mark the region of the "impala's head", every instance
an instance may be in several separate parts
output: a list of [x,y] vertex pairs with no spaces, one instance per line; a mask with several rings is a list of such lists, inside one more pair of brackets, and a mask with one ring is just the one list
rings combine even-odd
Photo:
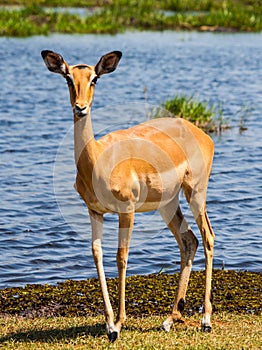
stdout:
[[95,66],[85,65],[87,64],[81,64],[70,66],[67,63],[60,54],[45,49],[41,54],[46,65],[51,72],[59,73],[66,79],[70,93],[70,99],[73,110],[75,116],[79,118],[85,117],[89,111],[92,103],[95,85],[97,80],[101,75],[113,72],[115,70],[122,55],[121,51],[115,51],[108,53],[102,57]]

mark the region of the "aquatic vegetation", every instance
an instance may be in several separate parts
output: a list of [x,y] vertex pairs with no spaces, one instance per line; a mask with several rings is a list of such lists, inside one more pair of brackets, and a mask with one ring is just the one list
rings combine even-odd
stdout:
[[225,122],[223,118],[223,110],[214,104],[210,106],[208,102],[201,102],[192,96],[178,95],[172,99],[168,100],[162,104],[162,108],[161,112],[159,116],[163,117],[165,114],[169,115],[168,111],[174,116],[183,118],[189,120],[197,126],[203,129],[208,132],[217,132],[229,127]]
[[[43,316],[78,316],[103,314],[104,307],[98,280],[94,278],[83,281],[76,281],[70,280],[60,283],[55,286],[49,285],[28,285],[23,288],[7,288],[0,291],[0,315],[17,315],[30,317]],[[239,272],[227,270],[214,270],[212,286],[214,312],[227,312],[261,314],[262,309],[260,299],[262,288],[262,274],[251,272]],[[165,315],[169,313],[174,300],[178,281],[178,273],[171,275],[161,273],[144,276],[132,276],[127,278],[126,294],[127,306],[127,315],[140,317],[144,315]],[[204,271],[192,272],[187,295],[187,300],[184,313],[190,315],[201,312],[204,295]],[[108,279],[108,287],[110,292],[113,308],[117,309],[117,279]]]
[[29,8],[23,8],[18,11],[10,11],[6,9],[0,10],[0,35],[15,36],[28,36],[36,34],[34,33],[43,34],[48,34],[48,22],[49,20],[42,8],[34,6]]
[[[132,0],[100,1],[90,0],[86,2],[82,0],[69,2],[65,0],[61,1],[41,0],[35,1],[33,6],[31,1],[14,0],[10,1],[0,0],[0,4],[9,6],[0,8],[0,35],[11,36],[24,36],[46,34],[55,32],[68,33],[115,33],[127,30],[161,30],[170,29],[210,31],[260,31],[262,27],[262,11],[258,1],[231,1],[203,0],[196,2],[192,0],[174,0],[153,2],[149,0]],[[88,8],[92,10],[88,15],[83,16],[77,13],[61,12],[55,7],[69,7],[67,6]],[[11,4],[21,5],[17,8],[11,8]],[[98,7],[100,11],[93,11]]]

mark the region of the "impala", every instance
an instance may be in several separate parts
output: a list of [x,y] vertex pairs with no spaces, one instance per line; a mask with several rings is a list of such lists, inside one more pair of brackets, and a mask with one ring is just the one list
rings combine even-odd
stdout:
[[[174,321],[179,321],[185,304],[185,297],[193,261],[198,245],[198,241],[182,214],[179,203],[179,191],[183,190],[202,236],[205,255],[205,290],[204,311],[201,324],[204,331],[211,331],[211,287],[214,234],[206,210],[206,194],[212,163],[214,148],[212,140],[201,130],[186,120],[179,118],[156,118],[125,130],[120,130],[107,134],[98,140],[94,138],[90,114],[96,81],[101,76],[115,70],[122,55],[118,50],[103,55],[95,66],[80,64],[71,66],[57,53],[45,49],[41,53],[48,70],[60,74],[67,80],[74,117],[74,148],[77,171],[75,187],[88,207],[92,230],[92,251],[101,287],[104,304],[107,333],[110,341],[116,341],[126,317],[125,308],[125,283],[129,246],[134,220],[134,212],[145,212],[157,209],[176,239],[180,250],[180,274],[176,297],[172,313],[164,322],[162,327],[165,331],[169,331]],[[102,239],[103,217],[104,213],[115,213],[119,216],[118,247],[116,258],[119,280],[119,289],[118,312],[115,320],[108,292],[102,257]]]

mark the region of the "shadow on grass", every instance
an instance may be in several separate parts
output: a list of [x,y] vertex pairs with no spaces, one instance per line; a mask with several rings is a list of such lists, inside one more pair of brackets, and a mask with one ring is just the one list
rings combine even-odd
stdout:
[[2,343],[4,343],[13,340],[20,342],[30,342],[34,341],[47,342],[45,343],[56,341],[70,339],[75,339],[81,336],[91,336],[95,338],[98,337],[105,336],[105,323],[100,324],[83,326],[79,327],[73,327],[62,329],[57,328],[45,330],[31,330],[23,332],[10,333],[9,335],[0,338],[0,348]]
[[[50,343],[55,341],[66,340],[72,340],[82,336],[90,336],[94,338],[106,337],[105,323],[97,323],[99,324],[75,327],[65,328],[54,328],[50,329],[40,330],[35,329],[21,332],[22,331],[11,333],[3,337],[0,337],[0,347],[1,349],[1,344],[12,341],[21,342],[27,343],[28,342],[36,341],[44,343]],[[150,331],[158,333],[162,331],[161,325],[157,326],[140,327],[136,325],[124,325],[122,331],[129,332],[133,332],[138,331],[142,333],[146,333]]]
[[157,332],[155,333],[161,332],[163,331],[161,325],[161,324],[158,326],[150,326],[143,328],[145,327],[140,327],[137,325],[124,325],[121,331],[132,332],[148,333],[149,332]]

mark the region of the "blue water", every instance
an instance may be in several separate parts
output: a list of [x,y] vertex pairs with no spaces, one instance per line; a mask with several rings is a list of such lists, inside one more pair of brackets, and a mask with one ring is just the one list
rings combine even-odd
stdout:
[[[1,93],[0,98],[0,200],[0,288],[11,286],[20,286],[30,283],[54,283],[67,279],[83,279],[96,276],[91,252],[90,225],[87,210],[73,188],[75,172],[73,159],[72,114],[66,85],[60,76],[48,72],[40,56],[41,49],[50,49],[61,53],[70,64],[82,63],[95,64],[103,53],[113,50],[123,50],[123,57],[117,71],[100,79],[97,85],[92,116],[95,131],[98,136],[115,129],[127,127],[145,120],[145,86],[147,90],[147,103],[157,105],[177,94],[193,95],[200,100],[219,104],[232,127],[220,135],[214,135],[215,153],[212,176],[210,180],[207,205],[209,214],[216,236],[214,267],[220,268],[223,260],[227,269],[261,271],[262,187],[261,175],[262,153],[262,71],[261,67],[262,47],[262,34],[222,34],[202,33],[128,33],[115,36],[71,35],[58,35],[20,39],[0,38]],[[161,271],[171,272],[179,270],[179,252],[176,242],[157,213],[137,214],[129,259],[128,274],[146,274]],[[104,258],[107,276],[114,277],[117,273],[115,259],[117,243],[117,221],[114,215],[106,215],[104,232]],[[203,249],[200,244],[194,263],[194,270],[204,269]],[[201,242],[200,236],[187,207],[183,205],[183,210]],[[238,126],[241,117],[248,129],[240,134]]]

